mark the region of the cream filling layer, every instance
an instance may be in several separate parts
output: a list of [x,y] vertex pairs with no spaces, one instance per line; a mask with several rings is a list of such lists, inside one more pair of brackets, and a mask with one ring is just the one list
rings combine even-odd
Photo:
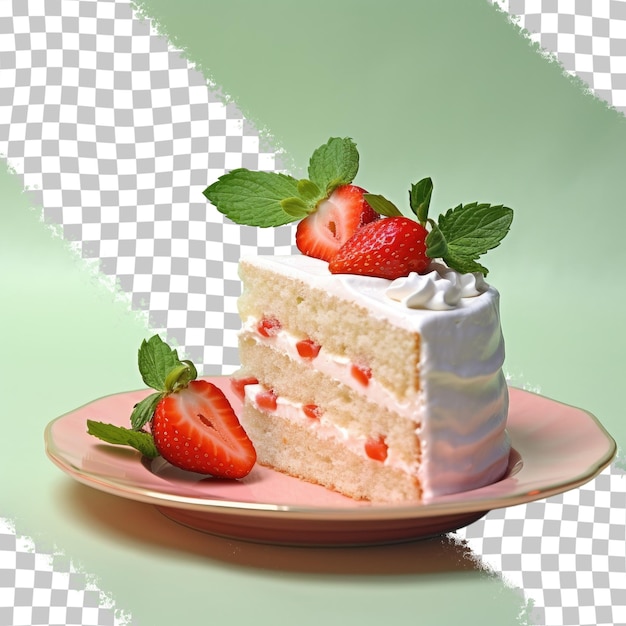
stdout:
[[[316,370],[352,389],[373,404],[381,406],[385,406],[402,417],[419,424],[421,420],[423,405],[423,397],[421,393],[417,394],[408,401],[400,401],[392,392],[373,377],[369,379],[368,384],[364,385],[355,379],[351,372],[352,363],[350,359],[329,353],[322,345],[319,352],[312,361]],[[283,329],[276,331],[269,337],[265,337],[259,334],[256,329],[260,320],[254,317],[250,317],[243,324],[240,334],[286,355],[294,361],[306,361],[298,353],[297,344],[300,339]]]
[[[389,446],[385,465],[416,476],[420,480],[425,498],[468,490],[489,484],[501,477],[507,467],[510,444],[505,428],[508,400],[506,383],[500,368],[492,375],[483,374],[469,379],[463,379],[448,372],[430,371],[422,382],[427,391],[419,392],[409,401],[401,402],[373,376],[365,386],[352,377],[350,360],[330,353],[322,346],[317,356],[313,359],[314,367],[323,374],[349,387],[373,404],[383,406],[414,423],[421,442],[423,461],[406,462]],[[367,459],[365,444],[367,437],[335,424],[325,415],[315,421],[303,413],[301,404],[278,396],[276,416],[308,425],[321,438],[338,441],[355,453]],[[257,333],[258,319],[251,316],[243,325],[241,334],[285,355],[293,360],[303,362],[307,360],[300,356],[296,347],[299,339],[284,329],[277,330],[268,338]],[[258,408],[254,396],[262,387],[246,386],[246,394],[254,406]],[[430,388],[431,393],[426,406],[427,392]]]
[[[295,402],[280,396],[277,399],[277,408],[270,413],[278,417],[294,423],[302,425],[311,430],[320,439],[338,442],[352,452],[363,458],[369,458],[365,451],[365,447],[368,437],[352,430],[338,425],[331,420],[327,414],[322,412],[319,417],[315,419],[308,416],[304,413],[302,403]],[[419,461],[408,463],[394,451],[392,446],[387,449],[387,457],[382,463],[386,466],[399,470],[411,475],[417,475],[419,468]],[[256,410],[267,413],[264,409],[260,408],[256,400],[257,394],[267,390],[262,384],[246,385],[245,390],[246,398]]]

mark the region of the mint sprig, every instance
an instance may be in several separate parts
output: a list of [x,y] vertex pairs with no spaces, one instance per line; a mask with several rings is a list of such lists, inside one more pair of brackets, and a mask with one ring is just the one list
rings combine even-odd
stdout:
[[298,218],[286,212],[281,205],[282,200],[293,197],[299,197],[298,182],[295,178],[281,173],[253,171],[241,167],[223,175],[203,192],[219,211],[236,223],[260,227],[273,227],[286,224]]
[[139,431],[101,422],[97,422],[92,420],[87,420],[87,432],[101,440],[116,445],[122,445],[129,446],[137,450],[143,455],[149,458],[154,458],[159,456],[152,435],[143,431]]
[[319,203],[328,198],[338,186],[351,183],[357,175],[359,164],[359,157],[356,145],[350,138],[330,138],[328,142],[315,150],[310,159],[308,169],[308,179],[298,180],[291,176],[280,173],[252,171],[245,168],[236,169],[224,175],[204,190],[203,194],[220,212],[237,224],[261,227],[272,227],[279,226],[302,219],[316,210]]
[[[278,226],[306,218],[339,186],[352,183],[359,169],[359,155],[355,143],[349,138],[332,137],[313,152],[308,165],[308,178],[299,180],[284,174],[269,172],[254,172],[241,167],[222,176],[205,190],[204,194],[219,211],[238,224],[262,227]],[[428,229],[426,254],[431,258],[441,258],[452,268],[462,273],[477,272],[487,275],[488,269],[476,261],[486,252],[498,246],[510,228],[513,216],[512,210],[505,206],[474,203],[458,206],[439,216],[437,222],[428,216],[433,193],[433,179],[426,177],[412,185],[409,191],[409,206],[417,221]],[[364,193],[364,198],[375,211],[386,217],[396,217],[404,215],[391,201],[379,194]],[[138,407],[137,423],[142,423],[144,411]],[[144,378],[150,386],[160,389]],[[145,413],[150,412],[148,404]]]
[[349,184],[353,181],[357,174],[359,166],[359,155],[355,144],[350,138],[330,138],[327,143],[316,149],[310,159],[308,170],[310,180],[318,186],[324,192],[326,197],[330,196],[334,189],[341,185]]
[[157,334],[142,342],[138,352],[138,367],[144,383],[156,391],[143,399],[134,406],[130,418],[131,429],[91,420],[87,421],[88,433],[108,443],[131,446],[146,456],[153,457],[158,455],[151,434],[141,430],[152,418],[159,402],[168,395],[186,387],[193,380],[197,379],[197,370],[191,361],[179,359],[177,351],[169,347]]
[[498,246],[509,231],[513,217],[513,210],[502,205],[479,204],[475,202],[464,205],[459,205],[438,217],[438,226],[446,241],[447,251],[442,257],[449,266],[463,273],[472,272],[479,272],[487,276],[488,271],[485,267],[476,262],[478,258],[490,250]]
[[[409,205],[417,220],[429,230],[426,240],[427,249],[426,254],[431,259],[442,258],[448,266],[462,273],[479,272],[486,276],[489,270],[476,260],[488,251],[498,246],[509,230],[513,219],[513,210],[502,205],[481,204],[477,203],[461,204],[439,216],[437,221],[428,217],[433,191],[433,184],[431,178],[425,178],[412,185],[409,191]],[[403,215],[396,206],[382,195],[374,194],[363,194],[365,198],[372,208],[383,216],[390,217]]]

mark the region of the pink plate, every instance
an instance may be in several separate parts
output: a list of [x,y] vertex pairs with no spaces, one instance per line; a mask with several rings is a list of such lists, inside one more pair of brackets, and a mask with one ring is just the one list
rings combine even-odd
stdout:
[[[451,531],[471,523],[493,509],[516,505],[547,497],[580,486],[594,477],[610,463],[616,452],[616,443],[589,412],[511,387],[508,428],[513,448],[507,473],[503,479],[486,487],[417,503],[387,504],[355,501],[323,488],[284,475],[259,465],[245,478],[239,481],[221,480],[176,469],[160,458],[148,462],[133,450],[102,443],[86,433],[86,420],[90,419],[128,426],[132,406],[151,392],[147,390],[117,394],[99,399],[51,422],[45,430],[46,453],[53,462],[79,482],[112,494],[155,505],[163,514],[179,523],[209,533],[245,540],[294,545],[360,545],[406,541]],[[222,388],[237,411],[241,404],[231,391],[227,376],[209,379]]]

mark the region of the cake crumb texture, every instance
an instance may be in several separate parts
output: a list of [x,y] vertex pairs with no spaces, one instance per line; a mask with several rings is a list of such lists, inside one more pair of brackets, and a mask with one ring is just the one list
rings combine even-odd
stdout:
[[248,402],[245,403],[242,416],[242,424],[259,451],[258,462],[264,465],[298,478],[321,485],[359,500],[384,501],[419,501],[423,495],[417,478],[371,459],[366,459],[353,453],[341,444],[316,438],[310,429],[285,419],[259,411]]
[[310,286],[301,281],[282,276],[242,260],[238,266],[243,285],[243,291],[238,303],[241,319],[270,317],[278,319],[284,328],[297,337],[311,339],[339,358],[345,357],[355,363],[370,367],[373,376],[389,389],[400,399],[413,395],[419,391],[420,334],[390,325],[386,320],[372,317],[366,309]]

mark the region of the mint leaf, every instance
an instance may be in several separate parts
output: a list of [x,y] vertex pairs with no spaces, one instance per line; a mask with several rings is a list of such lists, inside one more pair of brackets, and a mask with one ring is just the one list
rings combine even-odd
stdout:
[[146,385],[152,388],[163,392],[167,390],[165,382],[168,374],[174,368],[180,365],[180,361],[176,350],[171,349],[158,335],[154,335],[148,341],[144,340],[141,345],[138,354],[138,366],[143,380]]
[[218,210],[234,222],[247,225],[261,227],[268,227],[279,226],[294,221],[294,217],[285,212],[281,206],[281,201],[285,199],[298,196],[298,181],[293,177],[279,173],[252,171],[240,167],[224,175],[202,192],[215,205]]
[[419,222],[423,225],[425,224],[428,218],[428,214],[433,188],[433,184],[431,178],[428,177],[421,180],[417,183],[412,185],[409,194],[409,201],[411,209],[417,217]]
[[158,403],[164,397],[165,393],[156,392],[148,396],[135,405],[130,417],[131,427],[135,430],[139,430],[152,419]]
[[105,442],[117,445],[125,445],[130,446],[137,450],[146,457],[153,458],[159,456],[152,435],[146,432],[133,430],[111,424],[107,424],[102,422],[96,422],[92,420],[87,420],[88,434],[92,435]]
[[394,217],[403,215],[397,207],[390,201],[381,195],[377,194],[364,193],[363,197],[372,208],[375,211],[381,215],[388,217]]
[[439,216],[438,225],[447,242],[448,250],[444,259],[450,266],[459,271],[463,271],[459,267],[473,267],[478,268],[469,271],[479,271],[486,275],[488,270],[474,261],[487,251],[498,246],[509,230],[513,217],[512,209],[500,205],[494,206],[487,204],[472,203],[465,205],[460,205]]
[[448,266],[462,274],[469,273],[482,273],[485,277],[488,273],[488,269],[475,261],[464,257],[460,257],[449,253],[442,257]]
[[351,183],[357,175],[359,164],[359,157],[356,145],[350,138],[330,138],[327,143],[316,149],[310,159],[308,170],[310,180],[315,183],[328,197],[337,186]]

